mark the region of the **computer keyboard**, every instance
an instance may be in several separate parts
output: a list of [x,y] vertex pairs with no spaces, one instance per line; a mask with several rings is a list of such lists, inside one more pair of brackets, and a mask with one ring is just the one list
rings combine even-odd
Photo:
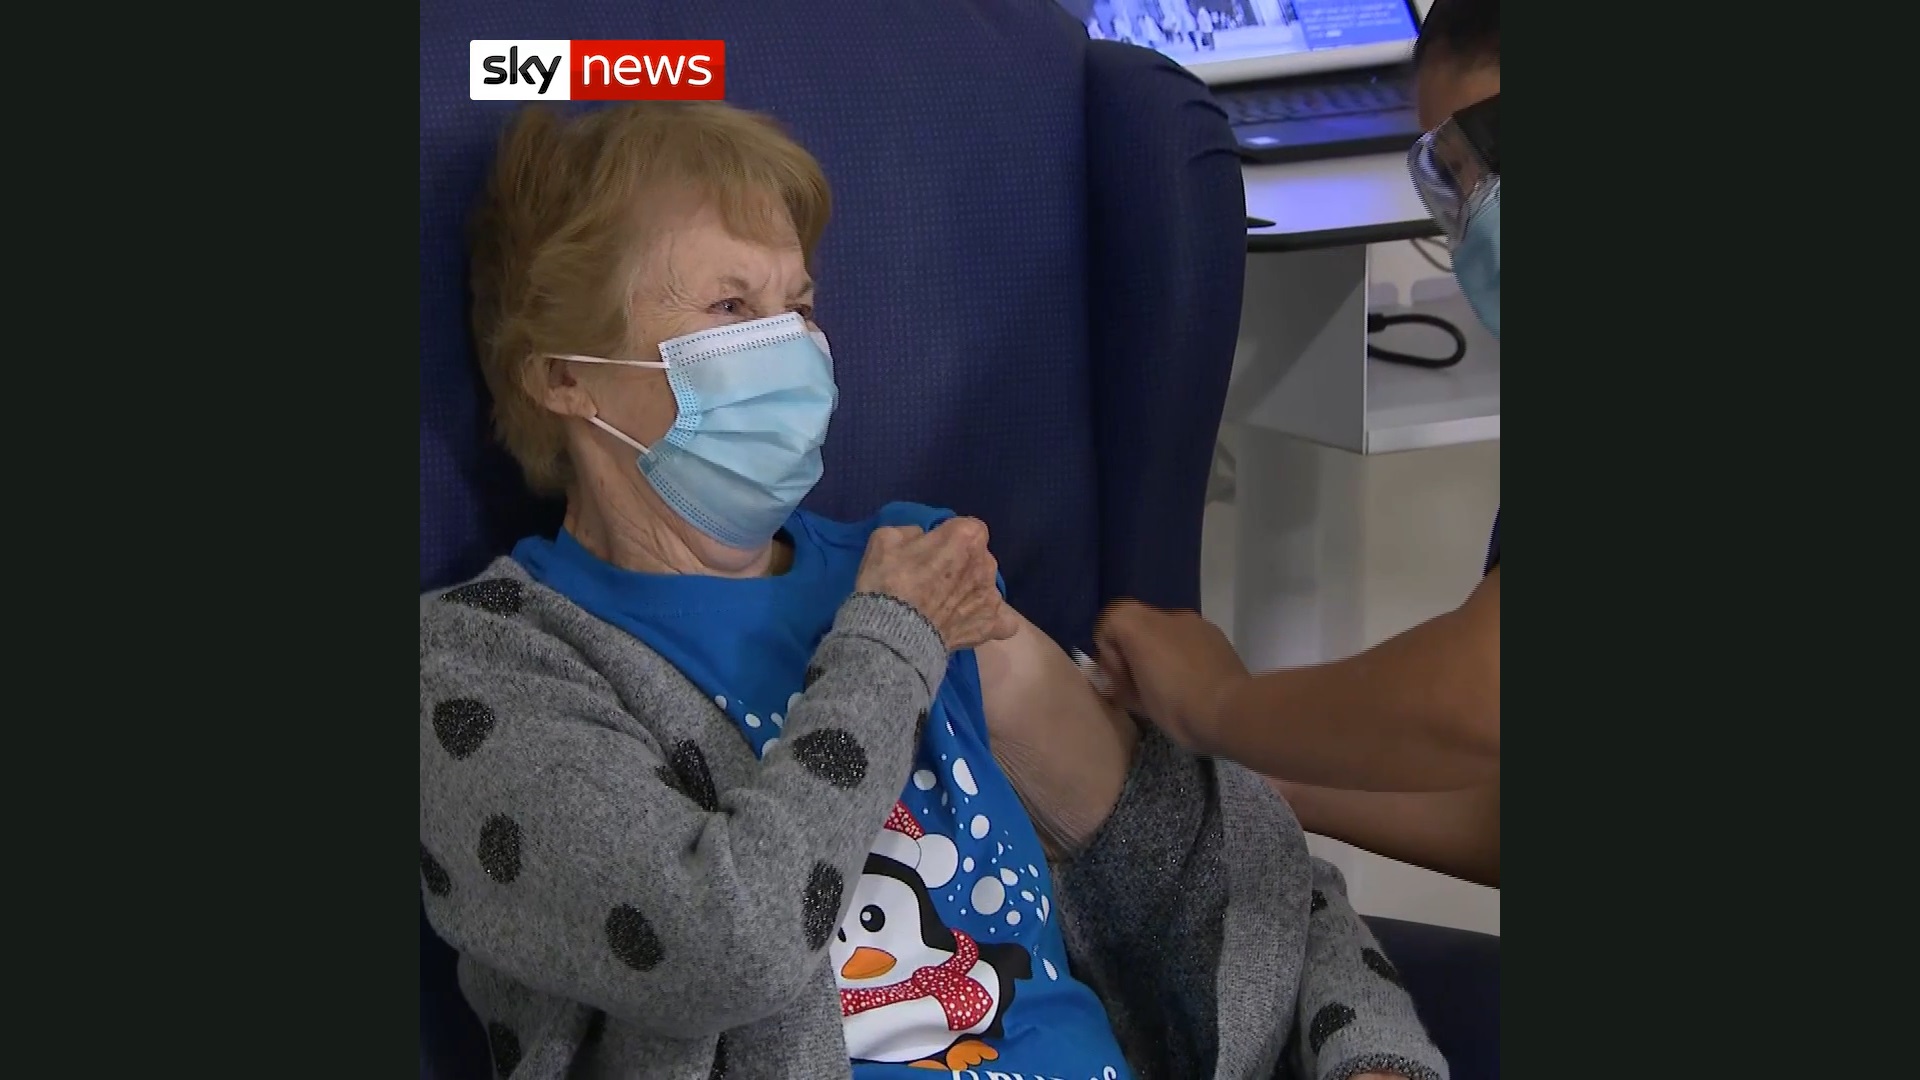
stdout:
[[1232,123],[1236,125],[1358,114],[1413,107],[1411,87],[1400,79],[1371,79],[1227,91],[1216,96]]

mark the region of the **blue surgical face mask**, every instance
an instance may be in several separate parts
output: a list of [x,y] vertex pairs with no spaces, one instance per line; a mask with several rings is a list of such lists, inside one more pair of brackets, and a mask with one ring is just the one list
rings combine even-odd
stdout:
[[665,370],[679,413],[667,436],[649,448],[596,416],[588,421],[638,451],[638,468],[663,500],[686,521],[725,546],[751,550],[769,542],[822,475],[821,449],[838,396],[825,334],[808,330],[800,315],[788,314],[715,328],[662,342],[660,362],[560,355],[554,359]]
[[1492,186],[1465,220],[1461,237],[1451,248],[1452,266],[1459,285],[1478,317],[1497,339],[1500,334],[1500,291],[1501,269],[1500,242],[1500,182],[1497,176],[1489,181]]

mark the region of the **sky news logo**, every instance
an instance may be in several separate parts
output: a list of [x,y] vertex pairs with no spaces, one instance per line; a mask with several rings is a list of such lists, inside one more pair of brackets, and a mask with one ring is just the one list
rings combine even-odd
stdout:
[[725,48],[723,40],[654,40],[474,40],[470,42],[470,100],[553,101],[724,100]]

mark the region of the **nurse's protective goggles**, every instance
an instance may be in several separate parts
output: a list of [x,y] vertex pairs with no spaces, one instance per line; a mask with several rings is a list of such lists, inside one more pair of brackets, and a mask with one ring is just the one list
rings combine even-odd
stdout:
[[1499,182],[1498,131],[1498,93],[1457,113],[1418,140],[1409,152],[1409,168],[1415,187],[1429,213],[1451,241],[1459,241],[1475,211],[1497,190]]

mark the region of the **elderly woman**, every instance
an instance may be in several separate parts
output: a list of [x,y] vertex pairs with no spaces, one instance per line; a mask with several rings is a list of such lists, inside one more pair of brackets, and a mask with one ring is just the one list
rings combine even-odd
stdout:
[[498,1073],[518,1077],[911,1078],[932,1070],[973,1078],[1272,1077],[1291,1037],[1293,1064],[1312,1080],[1370,1075],[1439,1080],[1446,1069],[1329,868],[1311,861],[1290,811],[1251,773],[1190,756],[1106,705],[1057,646],[1003,604],[984,525],[922,506],[893,504],[854,524],[797,509],[822,472],[821,449],[837,399],[830,351],[815,322],[809,260],[827,219],[828,188],[816,163],[768,122],[721,105],[614,107],[570,119],[524,113],[508,132],[475,232],[475,333],[501,436],[534,488],[567,499],[560,535],[527,539],[473,581],[423,599],[421,610],[421,864],[429,919],[462,954],[461,987],[486,1025]]

